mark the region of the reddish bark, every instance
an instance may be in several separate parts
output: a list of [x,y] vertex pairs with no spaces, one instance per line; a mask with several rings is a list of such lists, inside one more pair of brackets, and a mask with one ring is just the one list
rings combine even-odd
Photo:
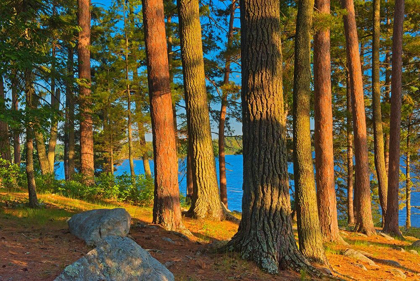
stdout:
[[143,11],[147,61],[149,92],[151,112],[153,137],[155,181],[155,193],[153,213],[153,222],[159,224],[170,230],[177,230],[183,228],[179,199],[178,176],[178,168],[175,137],[171,92],[170,87],[169,73],[164,16],[163,0],[143,0]]
[[81,28],[79,33],[78,44],[79,77],[82,81],[83,85],[79,85],[80,89],[79,99],[80,105],[80,114],[81,118],[80,123],[80,142],[81,172],[84,178],[84,183],[88,185],[94,184],[94,157],[93,134],[92,107],[90,98],[91,94],[90,85],[91,85],[90,54],[90,29],[91,23],[90,4],[90,0],[78,0],[78,23]]
[[384,228],[384,231],[393,235],[401,236],[401,233],[399,229],[398,219],[399,215],[398,210],[399,173],[400,157],[400,139],[401,117],[402,95],[402,49],[403,33],[404,11],[404,0],[396,0],[395,2],[393,35],[392,58],[391,98],[390,138],[389,151],[388,193],[388,201],[387,210]]
[[365,112],[363,85],[357,30],[353,0],[342,0],[342,7],[348,12],[344,17],[344,23],[346,38],[346,42],[348,57],[348,64],[349,68],[352,99],[354,137],[354,149],[356,161],[355,171],[356,173],[355,195],[356,217],[356,226],[355,230],[370,235],[376,233],[374,228],[371,209],[370,183],[369,176],[368,155],[367,136]]

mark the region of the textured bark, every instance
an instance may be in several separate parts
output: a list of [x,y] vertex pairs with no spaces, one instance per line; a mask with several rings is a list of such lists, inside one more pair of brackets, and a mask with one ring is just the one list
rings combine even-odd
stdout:
[[353,153],[353,145],[352,122],[352,115],[351,96],[351,92],[350,77],[348,71],[347,74],[347,129],[347,175],[348,195],[347,193],[348,199],[348,223],[351,227],[355,225],[354,204],[354,179],[353,172],[354,174]]
[[398,200],[399,182],[400,148],[401,111],[402,99],[402,49],[403,33],[404,11],[404,0],[395,0],[393,35],[392,56],[392,68],[391,91],[391,106],[390,129],[389,163],[388,188],[388,196],[387,211],[384,228],[384,231],[390,234],[398,236],[402,236],[399,227],[398,219],[399,215],[399,204]]
[[[10,162],[12,161],[11,156],[10,145],[8,124],[5,122],[0,120],[0,156],[1,158]],[[5,103],[5,96],[3,78],[4,77],[0,76],[0,112],[4,112],[6,108]],[[0,181],[1,183],[1,178]]]
[[[29,206],[32,208],[38,207],[38,203],[36,191],[36,186],[34,170],[34,166],[33,155],[34,151],[33,140],[33,124],[31,120],[30,116],[27,116],[25,125],[26,129],[26,170],[28,186],[29,202]],[[27,111],[34,109],[34,103],[33,99],[34,95],[33,80],[33,73],[29,70],[25,70],[25,82],[26,104]]]
[[75,170],[75,164],[74,160],[75,152],[75,132],[74,128],[75,124],[74,119],[75,121],[75,106],[73,88],[73,84],[72,79],[74,78],[73,65],[73,49],[70,45],[68,48],[68,58],[67,62],[68,72],[68,77],[69,79],[66,85],[66,103],[68,103],[68,179],[72,180]]
[[201,27],[199,15],[199,0],[179,0],[178,2],[181,48],[185,93],[187,109],[188,135],[192,148],[192,155],[193,191],[191,206],[189,214],[198,218],[211,218],[215,220],[220,220],[224,218],[224,215],[219,195],[214,154],[211,136],[209,114],[205,81],[204,65],[201,35]]
[[[317,196],[319,220],[324,241],[331,242],[343,242],[339,232],[337,216],[337,208],[335,187],[334,174],[333,130],[332,100],[331,87],[331,69],[330,46],[330,29],[328,28],[317,31],[314,37],[314,59],[315,113],[315,138],[316,176]],[[326,15],[330,15],[330,0],[316,0],[315,5],[320,14]]]
[[365,111],[362,73],[358,43],[358,39],[353,0],[341,0],[342,6],[348,13],[344,17],[344,23],[346,40],[346,44],[348,55],[348,66],[349,66],[352,100],[354,139],[354,147],[356,162],[355,171],[356,175],[355,192],[356,222],[355,230],[370,235],[376,233],[374,228],[371,210],[370,182],[369,177],[368,154],[367,137]]
[[388,182],[385,164],[385,155],[382,120],[381,103],[380,68],[380,59],[379,55],[380,45],[380,0],[373,0],[373,19],[374,27],[373,25],[372,69],[372,98],[373,116],[375,163],[376,171],[378,180],[380,205],[381,205],[383,218],[385,217],[387,208],[387,196]]
[[411,192],[412,184],[410,172],[411,172],[410,166],[411,164],[410,160],[411,154],[411,145],[410,141],[411,135],[411,123],[413,114],[411,113],[409,116],[408,120],[407,137],[406,144],[407,148],[406,153],[406,227],[407,229],[411,227]]
[[318,213],[311,145],[310,120],[311,80],[311,34],[314,0],[300,0],[298,3],[298,10],[296,26],[295,55],[294,81],[293,98],[293,147],[294,169],[294,176],[296,195],[297,219],[300,251],[307,257],[322,263],[326,262]]
[[242,92],[243,142],[243,159],[244,163],[243,184],[242,217],[238,232],[227,245],[228,249],[238,251],[243,258],[254,261],[262,268],[270,273],[276,273],[281,269],[292,269],[298,271],[303,268],[309,268],[308,262],[298,250],[292,228],[287,166],[286,137],[286,127],[282,83],[281,40],[280,31],[280,6],[278,1],[272,0],[241,0],[241,38]]
[[153,222],[161,225],[168,230],[176,230],[183,229],[179,197],[178,178],[178,168],[174,126],[173,120],[172,101],[170,87],[164,16],[163,0],[143,0],[143,12],[146,48],[149,92],[152,122],[155,168],[155,192],[153,214]]
[[[58,133],[58,122],[56,119],[53,123],[52,121],[51,127],[50,138],[48,148],[48,160],[50,168],[50,172],[54,174],[55,154],[55,150],[57,141]],[[58,114],[60,102],[61,94],[60,89],[55,90],[51,93],[55,93],[51,98],[51,105],[55,113]]]
[[93,134],[92,107],[90,86],[91,84],[90,59],[90,37],[91,33],[90,29],[91,23],[90,4],[90,0],[78,0],[78,24],[81,28],[79,35],[77,49],[78,47],[79,74],[79,78],[83,80],[83,85],[79,85],[79,92],[80,126],[80,149],[81,172],[83,176],[84,183],[87,185],[94,185],[94,157]]
[[[20,166],[21,159],[20,138],[20,130],[14,127],[13,132],[13,139],[14,159],[14,164],[18,164]],[[12,70],[12,110],[14,111],[18,111],[19,106],[18,97],[18,79],[16,70]]]
[[[225,156],[225,126],[227,106],[228,91],[223,89],[220,113],[219,122],[219,167],[220,189],[220,198],[223,204],[228,208],[227,191],[226,167]],[[233,46],[233,26],[235,17],[235,13],[237,0],[232,0],[229,17],[229,24],[227,38],[227,50],[228,53]],[[231,70],[230,63],[231,65],[231,60],[230,56],[227,56],[225,65],[223,85],[225,86],[229,85],[229,81]]]
[[[171,86],[172,84],[174,79],[173,62],[173,38],[171,33],[169,33],[167,37],[168,55],[169,75]],[[177,118],[176,107],[176,103],[174,99],[173,104],[174,124],[176,143],[177,150],[178,150],[179,142],[178,131]],[[172,19],[172,15],[168,15],[167,18],[167,24],[169,30],[171,27]]]

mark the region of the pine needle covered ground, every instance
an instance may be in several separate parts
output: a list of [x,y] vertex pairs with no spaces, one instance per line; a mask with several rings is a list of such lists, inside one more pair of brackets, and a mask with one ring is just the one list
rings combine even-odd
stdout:
[[[66,220],[74,214],[79,212],[93,209],[123,207],[130,213],[133,219],[129,236],[133,239],[173,272],[177,280],[299,280],[311,278],[302,271],[301,275],[291,272],[283,272],[278,276],[269,275],[259,270],[253,263],[244,261],[232,253],[217,253],[213,250],[236,233],[238,225],[230,221],[217,222],[184,218],[185,226],[196,236],[189,239],[164,230],[158,226],[152,224],[152,209],[114,202],[100,202],[92,203],[51,194],[39,195],[44,207],[37,209],[26,208],[27,193],[11,193],[0,189],[0,280],[53,280],[65,267],[81,257],[90,250],[84,243],[69,233]],[[406,280],[420,280],[420,255],[416,254],[410,246],[413,242],[420,239],[420,230],[412,228],[405,236],[406,240],[389,240],[385,237],[378,235],[367,237],[344,230],[340,231],[348,245],[325,244],[327,257],[337,277],[345,279],[351,277],[357,280],[403,280],[398,276],[401,271],[406,276]],[[349,248],[359,251],[375,262],[376,267],[342,254]]]

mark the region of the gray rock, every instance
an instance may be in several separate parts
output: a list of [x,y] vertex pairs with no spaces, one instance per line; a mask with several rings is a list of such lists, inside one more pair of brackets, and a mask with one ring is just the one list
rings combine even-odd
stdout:
[[398,267],[402,267],[401,264],[396,261],[392,260],[383,260],[381,261],[389,265]]
[[419,248],[420,248],[420,240],[416,241],[412,244],[412,247]]
[[401,269],[396,269],[394,268],[389,271],[394,275],[394,276],[399,277],[403,279],[407,278],[406,277],[406,276],[403,271],[399,270]]
[[409,252],[416,255],[420,255],[419,254],[416,250],[412,249],[409,251]]
[[377,266],[376,263],[361,253],[355,250],[351,249],[347,249],[344,253],[344,255],[350,257],[355,258],[355,259],[360,261],[365,262],[372,266]]
[[162,237],[162,241],[163,240],[172,244],[175,244],[175,242],[171,239],[167,237]]
[[394,240],[394,238],[382,232],[380,232],[379,235],[387,239],[388,240]]
[[355,264],[356,266],[366,271],[367,271],[367,269],[364,265],[360,264]]
[[132,281],[136,280],[165,281],[174,281],[174,276],[170,271],[132,240],[128,238],[110,236],[103,239],[96,248],[74,263],[66,267],[62,273],[54,281],[82,281],[86,280],[93,281]]
[[115,209],[99,209],[83,212],[72,216],[68,223],[70,231],[72,234],[85,241],[89,246],[95,246],[104,238],[108,236],[116,236],[125,237],[128,233],[130,229],[131,217],[125,209],[121,208],[117,208]]

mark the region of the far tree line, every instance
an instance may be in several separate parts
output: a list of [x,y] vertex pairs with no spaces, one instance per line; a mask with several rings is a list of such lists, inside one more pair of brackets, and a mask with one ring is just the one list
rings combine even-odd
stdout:
[[[271,274],[283,269],[304,270],[318,274],[308,261],[327,262],[322,242],[344,243],[339,232],[339,218],[344,216],[355,232],[375,235],[374,216],[380,213],[383,231],[401,237],[398,218],[399,209],[405,205],[407,212],[406,228],[411,226],[411,192],[419,183],[420,118],[419,59],[418,37],[420,24],[414,12],[420,10],[420,0],[410,1],[405,8],[404,0],[363,2],[318,0],[281,1],[267,0],[194,1],[180,0],[115,0],[108,7],[92,6],[89,0],[31,0],[7,1],[0,3],[0,149],[3,167],[14,164],[25,167],[30,207],[37,207],[36,175],[54,175],[57,142],[64,144],[65,179],[72,180],[77,174],[85,186],[95,185],[95,173],[114,173],[116,164],[124,158],[129,160],[131,179],[135,181],[134,158],[142,159],[147,179],[154,178],[153,222],[169,230],[185,232],[182,220],[178,179],[178,158],[185,159],[189,208],[186,216],[216,220],[233,219],[228,207],[225,147],[234,139],[243,146],[243,187],[242,216],[238,232],[225,247],[256,263]],[[292,211],[297,214],[299,249],[296,244],[292,229]],[[242,122],[242,136],[234,138],[233,122]],[[219,158],[220,185],[217,179],[215,156]],[[149,147],[145,137],[151,132],[154,146]],[[218,134],[216,154],[211,137]],[[288,162],[293,162],[293,174],[288,174]],[[149,159],[154,160],[154,174],[150,168]]]

